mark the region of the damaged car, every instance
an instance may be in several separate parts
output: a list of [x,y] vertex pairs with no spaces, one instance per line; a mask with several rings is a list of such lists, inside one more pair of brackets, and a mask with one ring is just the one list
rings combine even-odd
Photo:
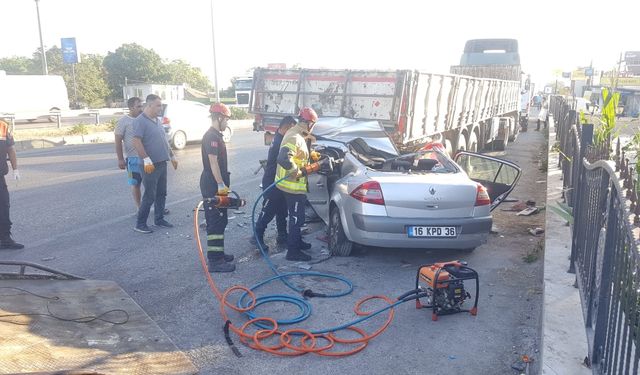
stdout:
[[377,121],[362,121],[344,118],[321,118],[312,130],[316,139],[312,149],[335,161],[333,168],[308,176],[308,200],[313,209],[329,228],[329,249],[332,255],[347,256],[351,254],[354,244],[379,247],[472,250],[486,242],[492,226],[491,211],[506,198],[516,185],[522,170],[511,162],[485,155],[462,151],[453,159],[441,148],[435,147],[408,154],[400,154],[384,129]]

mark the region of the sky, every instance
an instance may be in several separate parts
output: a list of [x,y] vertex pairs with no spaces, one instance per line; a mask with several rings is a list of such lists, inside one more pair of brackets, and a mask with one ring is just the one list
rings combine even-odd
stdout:
[[[480,38],[513,38],[519,41],[522,68],[539,87],[554,80],[554,71],[569,71],[592,64],[597,69],[611,70],[623,51],[640,51],[640,0],[604,1],[582,1],[460,0],[456,1],[400,0],[389,1],[331,0],[312,1],[306,0],[213,0],[218,83],[221,88],[229,87],[231,77],[245,75],[251,68],[274,63],[298,64],[305,68],[363,69],[416,69],[434,73],[447,73],[450,65],[458,64],[466,40]],[[44,47],[60,46],[61,37],[75,37],[81,53],[106,54],[124,43],[136,43],[155,50],[165,60],[181,59],[201,69],[214,81],[212,34],[211,0],[151,1],[147,0],[39,0]],[[29,56],[40,46],[35,0],[0,0],[1,29],[0,34],[0,57]]]

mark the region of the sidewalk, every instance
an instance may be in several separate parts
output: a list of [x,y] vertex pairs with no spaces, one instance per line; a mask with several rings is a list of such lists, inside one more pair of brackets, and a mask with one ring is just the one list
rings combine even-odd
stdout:
[[[15,144],[16,151],[53,147],[57,147],[67,145],[73,145],[99,143],[114,143],[114,133],[110,131],[96,132],[85,135],[69,135],[51,136],[25,139],[20,137],[19,131],[15,135],[16,139]],[[253,128],[253,119],[247,120],[230,120],[229,124],[234,131]]]
[[[552,375],[588,375],[593,372],[582,364],[584,359],[588,354],[587,338],[580,298],[578,289],[574,287],[575,275],[567,273],[571,248],[571,229],[562,218],[550,209],[546,209],[544,273],[543,340],[541,366],[543,374]],[[549,150],[547,184],[547,200],[546,207],[550,207],[562,198],[562,173],[558,166],[558,152],[550,152],[555,141],[554,120],[550,118]]]

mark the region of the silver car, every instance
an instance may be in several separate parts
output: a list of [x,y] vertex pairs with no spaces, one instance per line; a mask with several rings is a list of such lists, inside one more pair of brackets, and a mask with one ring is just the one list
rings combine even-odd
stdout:
[[317,214],[329,227],[329,249],[333,255],[349,256],[354,244],[383,247],[403,248],[456,249],[472,250],[486,241],[492,226],[491,210],[507,197],[519,179],[521,170],[517,165],[500,159],[468,152],[459,152],[455,161],[438,148],[401,156],[378,121],[360,121],[343,118],[323,118],[314,126],[313,133],[317,139],[313,149],[338,161],[332,169],[309,176],[309,202]]

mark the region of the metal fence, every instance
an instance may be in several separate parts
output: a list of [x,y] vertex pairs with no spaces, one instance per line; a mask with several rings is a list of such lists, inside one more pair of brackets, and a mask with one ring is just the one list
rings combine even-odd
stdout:
[[569,272],[575,272],[581,299],[588,340],[590,364],[594,374],[637,374],[639,370],[640,352],[639,338],[640,272],[640,260],[638,256],[638,240],[640,232],[640,210],[633,168],[621,147],[618,139],[615,156],[609,157],[612,153],[609,141],[599,147],[593,145],[593,125],[581,125],[576,111],[571,109],[571,103],[561,97],[552,97],[550,110],[556,121],[556,134],[560,156],[559,165],[562,170],[565,202],[573,209],[572,245]]

